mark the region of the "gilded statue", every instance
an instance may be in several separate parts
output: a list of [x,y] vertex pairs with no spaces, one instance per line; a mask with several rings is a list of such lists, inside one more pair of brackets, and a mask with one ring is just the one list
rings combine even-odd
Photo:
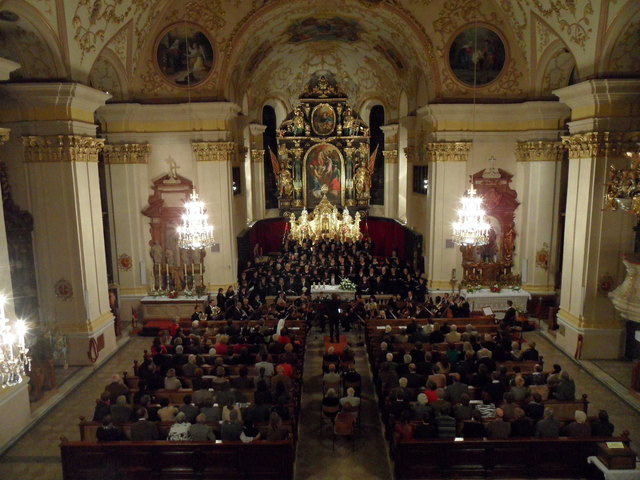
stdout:
[[277,194],[279,198],[291,198],[294,192],[293,177],[286,156],[282,156],[283,161],[279,161],[274,152],[270,150],[270,155],[278,190]]
[[366,198],[369,196],[370,186],[371,181],[368,169],[366,165],[366,162],[362,161],[356,169],[354,177],[354,186],[356,193],[356,198]]
[[293,136],[300,136],[304,135],[305,131],[305,122],[303,114],[300,108],[296,107],[292,124],[293,124]]
[[353,134],[353,127],[354,121],[353,117],[351,113],[351,107],[347,106],[343,118],[343,133],[345,136],[349,136]]

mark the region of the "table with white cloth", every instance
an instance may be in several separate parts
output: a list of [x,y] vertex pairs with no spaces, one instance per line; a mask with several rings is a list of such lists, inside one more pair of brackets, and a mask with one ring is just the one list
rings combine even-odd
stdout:
[[355,291],[341,289],[339,285],[311,285],[311,299],[330,298],[333,293],[337,294],[340,300],[353,300],[355,296]]
[[640,470],[635,469],[631,470],[610,470],[602,463],[598,457],[594,456],[590,456],[587,458],[587,462],[596,466],[604,475],[604,480],[640,480]]
[[472,311],[481,311],[483,307],[490,307],[494,312],[505,311],[508,309],[507,301],[512,299],[514,308],[526,310],[527,302],[531,297],[530,293],[525,290],[515,290],[508,288],[504,288],[497,292],[493,292],[489,289],[482,289],[470,293],[463,289],[461,293],[468,301]]

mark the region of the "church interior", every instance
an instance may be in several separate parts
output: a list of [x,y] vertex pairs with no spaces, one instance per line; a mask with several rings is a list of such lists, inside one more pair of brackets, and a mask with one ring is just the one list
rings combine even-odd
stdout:
[[[377,358],[387,323],[368,315],[344,333],[362,378],[362,411],[352,445],[333,439],[329,427],[317,428],[324,394],[321,371],[327,344],[316,323],[314,293],[354,287],[369,309],[369,295],[413,305],[404,287],[381,288],[388,266],[407,269],[413,291],[437,298],[432,308],[465,295],[470,316],[491,316],[497,330],[511,307],[532,331],[511,333],[519,344],[538,346],[546,373],[559,363],[575,382],[576,396],[589,395],[589,417],[607,409],[617,436],[640,449],[640,218],[640,57],[640,2],[633,0],[105,0],[0,0],[0,293],[7,299],[0,309],[0,415],[0,478],[87,479],[61,460],[61,442],[79,443],[78,417],[92,418],[95,402],[114,373],[130,372],[153,342],[164,328],[186,325],[212,301],[215,320],[231,319],[217,294],[234,288],[261,308],[276,304],[281,290],[309,307],[293,334],[298,364],[293,449],[287,450],[287,478],[440,478],[435,474],[402,468],[408,457],[425,451],[400,448],[384,406]],[[185,203],[191,199],[204,202],[211,230],[185,244]],[[459,229],[461,201],[476,196],[484,207],[482,241]],[[348,261],[324,272],[322,263],[327,247],[344,249]],[[165,478],[268,478],[187,473],[168,465]],[[264,292],[247,280],[267,271]],[[20,319],[26,321],[26,335],[10,333]],[[28,365],[15,375],[15,350]],[[553,469],[534,478],[557,478]],[[439,447],[446,458],[453,443]],[[294,266],[278,263],[283,254]]]

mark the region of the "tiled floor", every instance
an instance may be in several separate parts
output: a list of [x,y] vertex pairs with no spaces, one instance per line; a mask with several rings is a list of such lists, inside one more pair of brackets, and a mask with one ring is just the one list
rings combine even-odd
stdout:
[[[335,454],[332,450],[331,431],[327,424],[320,430],[321,364],[322,339],[311,332],[308,345],[296,467],[296,480],[343,479],[352,478],[391,479],[391,471],[386,448],[380,427],[378,413],[364,348],[357,348],[357,366],[363,377],[363,415],[361,432],[357,438],[355,452],[351,451],[351,445],[343,439],[338,440]],[[149,344],[149,338],[135,337],[101,368],[68,394],[64,401],[52,410],[0,458],[0,480],[58,480],[62,478],[59,456],[59,436],[63,435],[72,440],[79,440],[78,416],[92,416],[94,402],[114,372],[131,371],[132,363]],[[560,362],[576,380],[578,394],[587,393],[590,401],[590,415],[603,408],[608,411],[618,433],[625,429],[631,431],[632,447],[640,448],[640,414],[609,391],[601,382],[610,378],[597,367],[592,368],[593,376],[562,353],[537,332],[526,333],[527,340],[536,342],[548,365]],[[357,335],[351,335],[350,340],[358,342]],[[91,372],[84,370],[76,375],[86,375]]]
[[609,375],[622,385],[627,387],[631,384],[632,364],[631,360],[594,360],[591,362]]

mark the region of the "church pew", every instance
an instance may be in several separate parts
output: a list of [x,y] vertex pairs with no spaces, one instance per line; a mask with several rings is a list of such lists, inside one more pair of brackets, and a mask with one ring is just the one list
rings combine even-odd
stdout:
[[[161,389],[163,390],[156,390],[154,394],[156,398],[168,398],[171,405],[181,405],[185,402],[183,400],[184,396],[188,394],[193,395],[194,391],[191,389],[167,390]],[[246,390],[239,390],[247,399],[247,403],[253,403],[255,391],[253,390]],[[131,389],[130,394],[132,399],[138,391]]]
[[268,442],[259,441],[248,444],[237,442],[216,443],[210,442],[132,442],[128,441],[101,443],[69,441],[61,436],[61,459],[64,480],[94,480],[107,477],[134,480],[145,480],[159,478],[166,480],[182,480],[188,478],[204,480],[227,480],[244,479],[267,480],[288,480],[293,478],[294,448],[292,441]]
[[544,401],[543,404],[546,408],[551,408],[554,412],[555,418],[561,421],[569,419],[574,420],[576,410],[581,410],[588,414],[588,407],[589,403],[587,394],[583,394],[580,398],[573,401],[562,401],[553,399]]
[[395,479],[465,478],[585,478],[588,468],[586,457],[596,455],[598,442],[621,441],[628,442],[628,436],[614,438],[603,438],[599,437],[579,438],[537,439],[537,438],[497,440],[472,439],[461,441],[450,439],[409,440],[397,442],[395,450]]

